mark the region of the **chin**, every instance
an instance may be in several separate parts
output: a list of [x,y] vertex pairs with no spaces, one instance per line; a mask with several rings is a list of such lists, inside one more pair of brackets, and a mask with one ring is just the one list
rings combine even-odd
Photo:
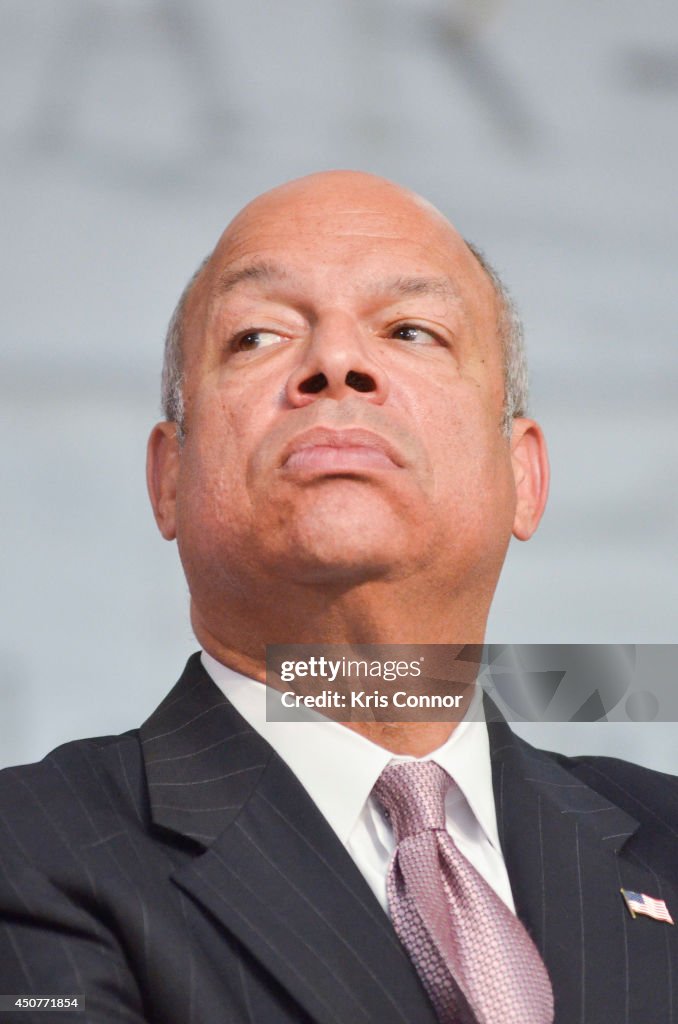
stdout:
[[302,581],[328,583],[334,581],[352,585],[372,580],[393,578],[402,574],[404,563],[412,563],[412,557],[405,551],[395,551],[392,545],[386,546],[383,541],[378,545],[367,544],[359,535],[346,539],[343,529],[340,536],[307,538],[301,543],[297,540],[284,552],[278,551],[275,560],[289,578],[296,578]]

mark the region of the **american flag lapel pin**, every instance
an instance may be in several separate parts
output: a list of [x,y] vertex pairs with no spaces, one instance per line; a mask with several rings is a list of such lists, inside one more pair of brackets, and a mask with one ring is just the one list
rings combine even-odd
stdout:
[[623,887],[620,891],[631,915],[635,919],[637,915],[645,915],[659,921],[663,921],[672,925],[674,922],[669,912],[664,900],[652,897],[645,894],[623,889]]

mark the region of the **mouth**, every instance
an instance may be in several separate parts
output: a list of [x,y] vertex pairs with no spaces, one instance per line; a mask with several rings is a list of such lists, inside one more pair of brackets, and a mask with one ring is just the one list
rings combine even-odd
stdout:
[[403,461],[396,449],[384,438],[374,432],[358,428],[337,430],[328,428],[314,428],[295,437],[284,449],[281,464],[283,469],[289,472],[338,474],[365,471],[391,471],[402,467]]

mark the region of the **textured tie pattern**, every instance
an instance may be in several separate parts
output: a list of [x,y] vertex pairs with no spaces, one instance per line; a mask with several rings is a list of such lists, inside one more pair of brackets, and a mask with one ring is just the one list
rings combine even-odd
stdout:
[[523,925],[458,849],[445,829],[445,796],[453,780],[434,762],[402,762],[386,767],[372,791],[390,818],[397,844],[387,879],[388,900],[394,927],[417,970],[442,1024],[552,1024],[554,1011],[551,984],[540,956]]

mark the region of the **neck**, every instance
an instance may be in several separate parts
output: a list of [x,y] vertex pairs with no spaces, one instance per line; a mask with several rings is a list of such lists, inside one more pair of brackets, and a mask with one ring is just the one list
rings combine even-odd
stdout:
[[376,744],[396,754],[417,757],[425,757],[444,744],[458,726],[459,722],[411,723],[404,722],[392,723],[343,723],[349,728]]
[[[215,616],[216,603],[191,601],[191,617],[195,634],[203,648],[218,661],[251,678],[266,682],[266,646],[277,644],[437,644],[482,645],[489,602],[479,602],[476,595],[444,595],[445,601],[433,601],[431,593],[406,593],[374,582],[358,588],[330,593],[327,587],[310,595],[307,588],[281,598],[280,592],[260,593],[255,601],[248,601],[241,596]],[[426,722],[365,722],[342,723],[369,740],[395,753],[420,757],[428,754],[447,740],[458,723],[448,721]]]

